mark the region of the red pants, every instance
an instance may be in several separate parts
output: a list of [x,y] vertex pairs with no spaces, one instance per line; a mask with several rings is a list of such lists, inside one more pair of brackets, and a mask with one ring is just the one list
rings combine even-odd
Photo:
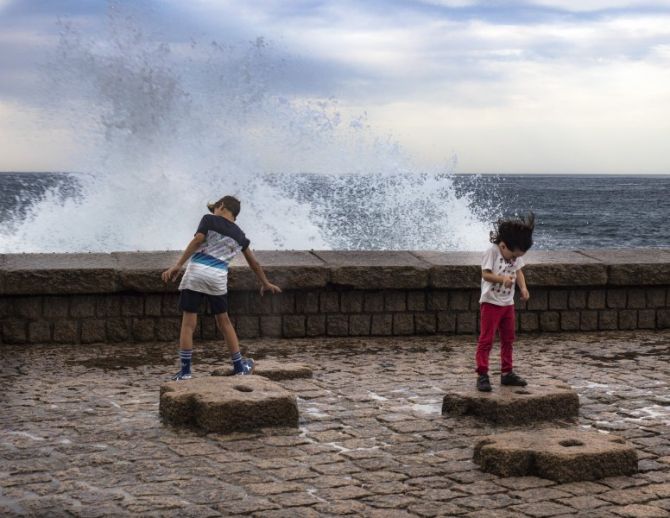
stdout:
[[480,334],[477,345],[476,356],[477,373],[482,374],[487,374],[489,369],[489,358],[496,330],[498,330],[500,338],[501,372],[506,373],[513,369],[513,344],[515,337],[515,310],[514,305],[504,306],[499,306],[488,303],[482,303],[480,306]]

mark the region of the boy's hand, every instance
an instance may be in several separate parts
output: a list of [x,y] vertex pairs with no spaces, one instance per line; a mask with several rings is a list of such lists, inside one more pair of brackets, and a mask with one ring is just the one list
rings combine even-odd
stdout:
[[263,284],[260,289],[260,295],[263,296],[263,295],[266,290],[271,292],[273,294],[277,293],[281,293],[282,291],[278,286],[268,282],[267,284]]
[[521,288],[520,291],[520,299],[525,302],[525,301],[529,300],[530,296],[528,289],[524,288]]
[[510,288],[514,286],[515,280],[513,277],[508,276],[504,276],[503,279],[504,279],[503,283],[505,288]]
[[161,275],[163,282],[167,283],[174,280],[178,277],[180,273],[181,267],[175,265],[164,271]]

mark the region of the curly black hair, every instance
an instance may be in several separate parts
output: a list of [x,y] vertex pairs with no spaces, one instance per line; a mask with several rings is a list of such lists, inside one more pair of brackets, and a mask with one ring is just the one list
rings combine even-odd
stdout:
[[496,229],[490,232],[490,242],[497,244],[504,242],[507,247],[511,250],[517,250],[525,252],[531,248],[533,243],[532,237],[535,221],[535,216],[532,211],[527,216],[522,218],[499,219],[496,224]]

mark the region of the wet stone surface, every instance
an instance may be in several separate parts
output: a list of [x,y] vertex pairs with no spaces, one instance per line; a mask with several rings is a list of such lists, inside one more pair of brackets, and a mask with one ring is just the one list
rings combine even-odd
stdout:
[[261,376],[247,376],[213,377],[209,376],[180,381],[170,381],[160,386],[160,396],[159,413],[163,422],[176,426],[191,427],[208,432],[218,432],[225,433],[254,431],[259,428],[280,427],[297,427],[299,419],[296,396],[279,385]]
[[[0,515],[107,516],[140,515],[177,516],[318,516],[339,515],[372,516],[587,516],[592,517],[667,516],[670,509],[670,332],[630,332],[520,336],[516,349],[517,369],[531,384],[550,378],[573,387],[580,397],[580,416],[551,426],[601,431],[623,437],[639,454],[639,471],[636,475],[610,477],[591,482],[560,483],[532,476],[502,478],[479,470],[472,460],[474,444],[485,436],[529,428],[525,426],[494,426],[470,417],[442,416],[442,396],[475,382],[473,363],[475,345],[472,337],[385,338],[282,341],[244,341],[244,354],[259,359],[304,362],[315,368],[313,378],[277,382],[298,396],[299,428],[264,429],[253,433],[205,434],[162,425],[158,410],[159,387],[177,370],[176,345],[35,346],[2,346],[0,385]],[[229,361],[221,343],[196,343],[194,358],[194,376],[206,376]]]
[[[313,374],[313,370],[311,366],[295,361],[279,361],[267,359],[263,359],[255,362],[254,374],[274,381],[302,378],[312,378]],[[210,372],[214,376],[232,376],[234,373],[233,367],[228,366],[215,368]]]
[[587,431],[577,428],[544,428],[530,431],[514,431],[484,437],[475,444],[473,458],[483,471],[506,477],[531,475],[560,482],[570,482],[588,480],[594,480],[621,475],[631,475],[638,472],[637,452],[624,439],[613,434],[603,434],[596,431]]
[[578,414],[579,400],[577,392],[567,385],[550,380],[536,379],[531,387],[526,387],[494,385],[495,389],[491,392],[481,392],[471,386],[447,393],[444,397],[442,410],[443,414],[454,416],[471,415],[487,421],[499,424],[515,424],[522,425],[540,421],[575,418]]

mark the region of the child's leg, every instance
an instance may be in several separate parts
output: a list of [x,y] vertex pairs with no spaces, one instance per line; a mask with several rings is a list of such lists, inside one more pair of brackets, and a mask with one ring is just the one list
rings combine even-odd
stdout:
[[191,375],[192,345],[193,347],[193,336],[197,323],[197,313],[194,313],[183,311],[182,322],[180,333],[180,349],[179,353],[180,361],[180,371],[171,378],[174,380],[190,379]]
[[227,312],[216,314],[215,317],[216,323],[218,328],[224,336],[224,340],[228,347],[230,354],[233,355],[240,352],[238,338],[235,329],[230,320]]
[[514,306],[510,305],[502,308],[504,311],[500,320],[499,326],[501,363],[501,373],[505,374],[513,370],[513,345],[515,338],[515,315]]
[[489,357],[496,329],[498,326],[498,307],[492,304],[486,303],[482,303],[480,307],[480,335],[477,344],[476,357],[476,370],[478,374],[487,374],[489,367]]
[[219,329],[223,335],[230,352],[234,371],[237,374],[245,371],[244,361],[240,351],[238,338],[235,330],[226,311],[226,313],[220,313],[215,315],[216,322]]
[[180,350],[192,350],[193,346],[193,335],[197,325],[197,313],[192,313],[184,311],[183,314],[180,335]]
[[176,380],[185,379],[189,379],[191,374],[191,364],[193,344],[193,336],[197,323],[197,315],[203,296],[201,293],[190,290],[183,290],[180,292],[179,307],[182,312],[182,321],[180,333],[180,352],[179,352],[181,368],[180,372],[172,378]]

